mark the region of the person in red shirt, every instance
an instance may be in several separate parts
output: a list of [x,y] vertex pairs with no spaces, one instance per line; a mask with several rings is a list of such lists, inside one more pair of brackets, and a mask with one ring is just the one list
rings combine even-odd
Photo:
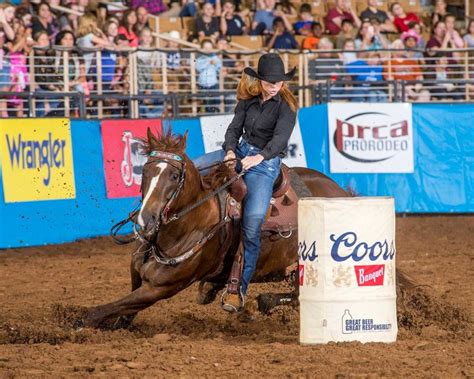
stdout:
[[411,23],[420,24],[420,20],[416,14],[412,13],[406,13],[400,3],[393,3],[391,6],[391,13],[393,14],[394,18],[393,22],[399,33],[406,32],[410,29],[409,24]]
[[130,47],[138,47],[139,41],[138,35],[136,34],[137,16],[135,10],[128,10],[124,12],[122,20],[121,25],[118,30],[118,35],[124,35],[128,41]]
[[336,0],[335,7],[329,10],[325,18],[325,23],[326,29],[328,34],[335,35],[339,34],[342,24],[345,19],[349,20],[355,24],[358,29],[361,24],[361,22],[351,5],[351,0]]

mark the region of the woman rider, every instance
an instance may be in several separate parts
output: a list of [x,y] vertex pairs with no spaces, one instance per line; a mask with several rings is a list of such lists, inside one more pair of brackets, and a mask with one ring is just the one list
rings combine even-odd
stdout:
[[[237,88],[237,96],[238,102],[233,120],[228,127],[225,137],[224,150],[220,152],[221,156],[225,152],[224,160],[239,158],[241,169],[245,171],[244,180],[248,189],[244,202],[242,223],[244,255],[241,289],[241,294],[245,296],[260,254],[261,238],[261,228],[271,200],[273,185],[280,172],[281,159],[285,156],[289,139],[293,130],[296,119],[297,101],[284,82],[291,80],[295,73],[296,68],[285,74],[283,62],[278,54],[270,53],[260,56],[257,73],[249,67],[245,68],[243,76]],[[223,301],[223,309],[231,312],[241,310],[242,306],[241,297],[235,294],[228,294]],[[194,162],[199,166],[203,166],[209,163],[210,156],[206,160]],[[219,158],[214,153],[213,158]]]

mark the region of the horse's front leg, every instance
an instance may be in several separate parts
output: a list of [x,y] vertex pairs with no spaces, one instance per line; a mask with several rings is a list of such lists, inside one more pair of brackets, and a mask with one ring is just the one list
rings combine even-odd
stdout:
[[[97,328],[102,327],[110,327],[114,328],[119,327],[115,324],[120,316],[131,320],[138,312],[154,304],[159,300],[173,296],[186,286],[178,286],[180,285],[154,287],[145,282],[141,286],[125,297],[117,301],[91,308],[84,322],[84,326]],[[110,324],[111,320],[115,323]]]

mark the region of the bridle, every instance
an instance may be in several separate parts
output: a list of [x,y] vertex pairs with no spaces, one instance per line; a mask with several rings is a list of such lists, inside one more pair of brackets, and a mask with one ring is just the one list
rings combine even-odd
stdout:
[[[201,249],[216,233],[216,232],[232,220],[228,216],[224,217],[219,223],[215,225],[190,249],[176,257],[166,257],[154,242],[158,235],[161,225],[165,225],[177,220],[209,200],[230,186],[244,175],[245,170],[233,176],[226,182],[195,203],[168,217],[168,213],[184,186],[186,175],[186,161],[181,155],[160,151],[154,150],[149,153],[149,158],[144,167],[150,164],[160,162],[164,162],[179,170],[179,179],[177,187],[157,217],[151,229],[145,233],[137,227],[137,216],[140,210],[138,206],[128,217],[128,218],[118,223],[111,228],[111,234],[113,239],[120,244],[125,244],[137,240],[141,242],[140,252],[142,246],[146,246],[145,257],[150,252],[158,263],[169,266],[174,266],[188,259]],[[120,229],[129,222],[133,222],[134,237],[123,240],[117,236]],[[222,163],[216,163],[201,169],[202,170],[221,164]]]

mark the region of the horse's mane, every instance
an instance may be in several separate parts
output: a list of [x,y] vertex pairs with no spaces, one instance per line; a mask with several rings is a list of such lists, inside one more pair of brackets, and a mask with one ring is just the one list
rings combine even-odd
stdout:
[[217,167],[212,169],[208,174],[202,177],[202,181],[206,188],[215,189],[226,182],[232,176],[233,172],[225,163],[220,163]]
[[149,131],[146,138],[140,139],[143,143],[144,147],[144,152],[148,154],[155,150],[174,153],[183,152],[185,148],[186,144],[186,135],[173,134],[171,128],[168,128],[167,132],[162,134],[158,137]]

